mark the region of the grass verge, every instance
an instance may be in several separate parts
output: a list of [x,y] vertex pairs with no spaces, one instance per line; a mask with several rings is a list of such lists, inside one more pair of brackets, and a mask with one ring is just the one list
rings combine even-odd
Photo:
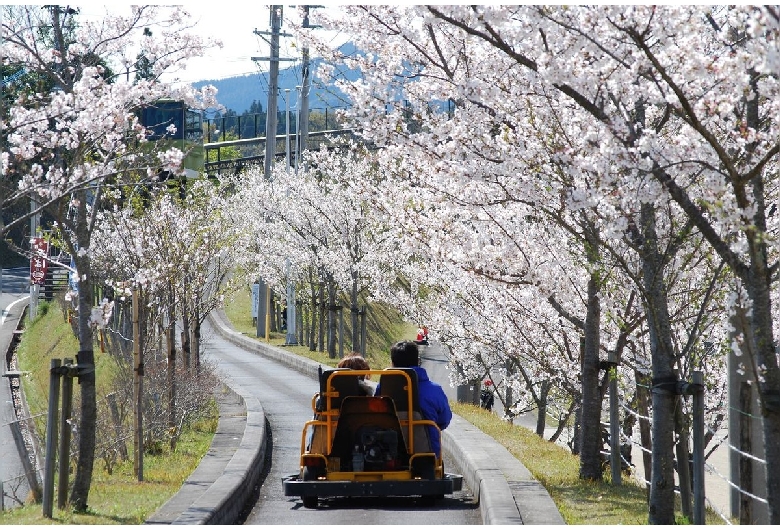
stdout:
[[[416,335],[417,326],[404,322],[396,310],[379,304],[372,304],[367,311],[366,333],[367,337],[366,358],[371,366],[381,368],[390,366],[389,350],[393,343],[404,338],[413,339]],[[257,337],[256,328],[251,315],[251,292],[248,287],[227,296],[225,302],[225,312],[228,319],[236,330],[255,340],[266,342],[264,337]],[[339,360],[329,358],[327,352],[312,351],[306,345],[285,346],[286,338],[284,333],[272,332],[269,336],[269,344],[282,347],[294,354],[309,358],[326,366],[336,366]],[[350,351],[349,338],[351,334],[351,323],[349,318],[344,319],[344,333],[346,345],[344,352],[346,356]]]
[[[166,447],[158,454],[144,454],[144,482],[138,482],[134,474],[132,458],[116,465],[109,474],[96,458],[87,513],[75,513],[67,508],[60,510],[55,505],[51,519],[43,517],[42,506],[28,499],[25,506],[0,512],[0,525],[32,524],[41,525],[61,524],[72,525],[139,525],[175,494],[198,465],[209,448],[218,423],[218,409],[214,401],[208,417],[182,433],[175,452]],[[35,419],[39,437],[45,432],[45,419],[48,406],[49,370],[51,359],[75,358],[78,344],[58,304],[40,303],[37,319],[25,329],[17,354],[20,369],[31,373],[22,380],[30,413]],[[95,348],[98,396],[104,396],[113,370],[113,362],[108,354],[103,354]],[[132,446],[127,449],[132,456]]]
[[[635,483],[629,478],[625,478],[622,485],[614,485],[608,481],[602,482],[579,480],[579,459],[568,450],[541,438],[527,428],[505,422],[492,413],[470,404],[454,403],[452,407],[453,411],[502,444],[510,453],[521,461],[550,494],[567,524],[610,525],[641,525],[648,524],[647,490]],[[711,510],[706,511],[706,524],[725,524],[723,520]],[[686,520],[680,515],[677,524],[686,524]],[[682,513],[678,501],[677,513]]]

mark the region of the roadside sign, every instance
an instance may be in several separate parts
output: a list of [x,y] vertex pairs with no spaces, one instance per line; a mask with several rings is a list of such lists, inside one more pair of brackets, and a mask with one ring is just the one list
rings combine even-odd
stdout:
[[253,319],[257,318],[257,315],[259,303],[259,284],[253,284],[251,292],[251,316]]
[[30,276],[32,284],[43,285],[48,267],[48,246],[48,242],[42,238],[32,238],[32,246],[33,256],[30,262]]

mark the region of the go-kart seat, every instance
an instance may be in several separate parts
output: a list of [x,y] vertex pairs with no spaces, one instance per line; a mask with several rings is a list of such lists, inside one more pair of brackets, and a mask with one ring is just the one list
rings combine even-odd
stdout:
[[[415,420],[423,419],[419,403],[417,373],[411,368],[393,368],[392,370],[402,371],[409,375],[412,386],[412,397],[411,412],[409,408],[407,388],[408,380],[401,374],[388,373],[380,375],[379,386],[379,395],[390,397],[394,402],[399,419],[406,420],[411,416]],[[414,447],[412,453],[432,453],[429,430],[425,425],[414,425]],[[408,448],[408,429],[402,427],[404,441]]]
[[340,375],[332,378],[329,387],[328,378],[335,372],[349,372],[350,368],[332,368],[324,370],[320,366],[319,371],[320,395],[316,406],[319,413],[328,409],[328,400],[325,393],[337,393],[338,395],[331,395],[329,410],[338,410],[344,398],[350,396],[359,396],[363,394],[360,388],[357,376],[344,376]]
[[[329,385],[328,378],[335,372],[350,372],[349,368],[329,368],[324,371],[320,365],[318,372],[320,387],[318,396],[314,404],[315,409],[314,414],[314,419],[331,421],[335,425],[340,415],[340,409],[343,401],[346,397],[363,395],[359,385],[358,376],[337,376],[332,378]],[[326,454],[328,445],[327,431],[324,425],[314,425],[308,434],[305,446],[305,452]],[[330,393],[330,399],[327,398]]]

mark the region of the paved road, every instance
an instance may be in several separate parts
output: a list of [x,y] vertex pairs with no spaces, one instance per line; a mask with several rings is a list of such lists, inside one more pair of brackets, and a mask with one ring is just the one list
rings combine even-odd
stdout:
[[453,402],[457,399],[457,389],[451,386],[449,381],[448,358],[447,351],[436,342],[430,342],[429,346],[420,346],[421,365],[426,371],[431,380],[441,385],[449,400]]
[[0,482],[2,486],[2,506],[7,509],[19,506],[27,501],[30,491],[29,483],[26,478],[24,464],[17,445],[21,441],[18,436],[14,436],[14,428],[17,420],[14,407],[10,379],[5,376],[9,370],[6,355],[11,344],[14,333],[18,326],[29,298],[28,286],[29,270],[25,268],[3,270],[0,282],[0,348],[5,356],[0,371],[3,376],[0,382],[0,440]]
[[284,365],[236,346],[219,336],[209,327],[204,335],[206,345],[204,359],[218,364],[220,377],[232,387],[255,396],[262,403],[270,434],[271,460],[270,467],[257,493],[256,503],[247,517],[245,524],[406,524],[449,524],[464,525],[481,523],[478,506],[467,489],[447,497],[432,508],[420,507],[416,499],[346,499],[322,500],[320,509],[314,510],[304,509],[299,498],[283,496],[281,478],[297,471],[300,452],[301,431],[304,422],[311,417],[311,399],[318,386],[316,380]]
[[[146,521],[150,524],[227,524],[236,520],[275,522],[279,520],[317,524],[331,522],[335,524],[368,523],[377,517],[380,524],[400,523],[446,524],[451,515],[464,520],[463,524],[534,524],[561,525],[565,523],[549,495],[520,462],[494,440],[457,415],[442,435],[447,468],[464,475],[464,483],[478,501],[478,510],[472,507],[466,490],[434,508],[409,506],[410,499],[389,500],[329,501],[317,510],[303,510],[298,499],[280,499],[281,486],[273,483],[284,474],[295,472],[300,442],[290,443],[285,436],[280,447],[273,427],[266,419],[266,415],[276,415],[278,424],[292,432],[301,432],[301,419],[289,419],[289,406],[314,391],[318,363],[245,336],[232,329],[221,311],[215,311],[209,318],[211,329],[228,342],[214,341],[208,348],[214,358],[224,359],[225,370],[222,375],[232,388],[233,398],[219,392],[220,422],[210,450],[177,494]],[[249,373],[270,361],[293,370],[289,377],[277,371],[279,367],[269,369],[273,379],[265,384],[271,391],[269,412],[256,396],[264,392],[256,376]],[[237,517],[248,496],[256,502],[248,518]],[[266,445],[272,446],[267,452],[284,464],[280,466],[265,459],[269,472],[261,464],[266,452]],[[246,485],[256,483],[253,474],[260,474],[260,486],[252,497]],[[304,418],[311,416],[310,395],[304,407]],[[232,346],[238,347],[242,354],[233,361]],[[276,391],[291,392],[291,398],[283,398]],[[302,380],[295,372],[306,375]],[[343,519],[347,510],[350,519]],[[259,368],[260,375],[267,370]]]

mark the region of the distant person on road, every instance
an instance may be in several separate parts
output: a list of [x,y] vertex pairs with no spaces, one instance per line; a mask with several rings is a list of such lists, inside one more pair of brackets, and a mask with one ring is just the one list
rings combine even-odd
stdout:
[[427,327],[423,326],[418,328],[415,342],[419,345],[428,345],[428,334]]
[[[411,368],[416,372],[418,381],[418,397],[422,416],[425,419],[434,421],[442,431],[447,428],[452,418],[452,414],[446,394],[440,385],[431,381],[425,369],[419,366],[420,362],[418,345],[413,341],[402,341],[394,344],[391,348],[390,354],[393,368]],[[431,448],[437,457],[441,457],[441,442],[439,433],[434,427],[428,426]],[[380,394],[379,386],[377,386],[376,395]]]
[[484,387],[481,391],[480,396],[480,407],[491,412],[494,404],[494,396],[492,390],[493,383],[491,379],[484,380]]
[[[357,370],[370,370],[370,365],[358,352],[353,352],[349,356],[345,356],[337,365],[338,368],[347,368]],[[366,396],[373,396],[375,391],[375,386],[367,379],[370,379],[370,374],[366,376],[358,376],[360,389]]]

